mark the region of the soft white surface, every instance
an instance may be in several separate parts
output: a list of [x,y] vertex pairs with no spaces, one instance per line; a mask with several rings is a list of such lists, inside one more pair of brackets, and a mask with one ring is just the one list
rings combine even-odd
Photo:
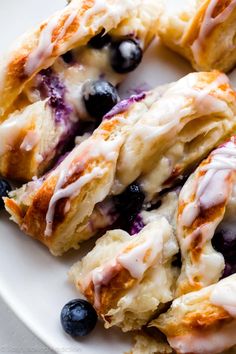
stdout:
[[27,329],[24,325],[5,304],[1,298],[0,300],[1,325],[0,332],[0,353],[9,353],[26,354],[30,353],[39,354],[43,353],[48,354],[53,354],[54,352],[46,346],[31,332]]
[[[108,353],[117,354],[122,353],[129,348],[129,339],[127,335],[121,335],[119,331],[113,330],[105,331],[100,324],[90,336],[80,341],[75,341],[63,333],[59,320],[60,310],[66,302],[79,296],[68,282],[66,274],[70,266],[79,259],[79,254],[75,252],[62,258],[55,258],[49,254],[47,250],[36,242],[22,235],[15,225],[8,221],[6,214],[0,212],[0,235],[1,239],[0,258],[0,292],[5,300],[22,320],[26,323],[28,327],[48,345],[59,353],[65,353],[104,354]],[[8,47],[17,35],[37,22],[57,8],[65,5],[65,0],[0,0],[0,52]],[[178,56],[156,43],[149,51],[141,67],[131,75],[122,89],[123,94],[138,86],[163,84],[177,79],[191,71],[190,66]],[[40,346],[38,352],[47,352],[46,348],[39,343],[24,327],[19,325],[18,320],[13,319],[10,312],[4,312],[1,322],[0,352],[3,345],[13,346],[17,343],[18,348],[24,347],[24,343],[29,345],[28,349]],[[26,348],[21,351],[26,354],[31,351]],[[4,305],[0,305],[1,314]],[[84,253],[86,247],[82,247]]]

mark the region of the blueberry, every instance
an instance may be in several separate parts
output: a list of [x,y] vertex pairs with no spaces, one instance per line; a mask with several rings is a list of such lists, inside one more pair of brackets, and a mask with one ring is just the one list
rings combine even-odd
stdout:
[[139,233],[144,227],[145,225],[141,216],[141,215],[138,214],[131,225],[130,229],[130,233],[131,235],[135,235]]
[[65,63],[70,64],[74,61],[73,53],[70,51],[67,52],[61,56]]
[[66,88],[64,84],[59,77],[53,70],[49,68],[40,72],[41,79],[41,83],[39,88],[42,99],[49,98],[48,102],[49,106],[53,109],[55,116],[55,120],[57,123],[61,122],[65,122],[69,119],[70,115],[73,110],[71,106],[66,102],[65,98]]
[[122,73],[121,74],[130,72],[134,70],[140,63],[142,59],[143,54],[142,50],[139,45],[135,40],[131,39],[125,39],[127,40],[122,40],[112,43],[111,50],[111,65],[114,70],[118,73]]
[[102,32],[95,36],[89,41],[88,45],[95,49],[101,49],[107,45],[111,42],[111,38],[109,34],[105,34],[105,30],[102,31]]
[[132,231],[133,225],[134,222],[142,207],[145,197],[144,193],[142,192],[141,187],[137,184],[131,184],[122,194],[114,197],[114,202],[116,209],[120,215],[120,220],[124,229],[130,232]]
[[224,271],[222,277],[223,278],[227,277],[235,273],[236,273],[236,260],[233,261],[232,258],[231,260],[226,262]]
[[180,268],[182,267],[182,262],[181,253],[179,253],[175,255],[175,258],[172,263],[172,266]]
[[86,301],[81,299],[77,299],[69,302],[64,306],[61,312],[61,322],[62,326],[66,333],[67,333],[73,337],[80,337],[88,335],[95,327],[97,322],[98,317],[96,312],[92,305]]
[[4,179],[0,179],[0,208],[3,208],[4,207],[4,203],[2,198],[8,196],[8,194],[12,189],[9,183]]
[[236,230],[232,227],[230,228],[223,228],[218,230],[215,234],[212,241],[212,244],[215,250],[221,253],[222,253],[226,260],[227,259],[232,257],[235,255],[236,257]]
[[83,99],[87,111],[91,117],[95,117],[100,119],[113,108],[113,106],[117,104],[119,100],[119,97],[116,89],[113,85],[108,82],[104,80],[91,81],[89,80],[84,84],[82,89]]

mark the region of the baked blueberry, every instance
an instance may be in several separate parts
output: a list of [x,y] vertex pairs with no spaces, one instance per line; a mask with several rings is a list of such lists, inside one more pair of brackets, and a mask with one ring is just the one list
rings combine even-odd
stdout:
[[223,278],[224,278],[236,273],[236,264],[235,260],[231,259],[231,260],[226,262],[224,271],[222,277]]
[[111,36],[109,34],[105,34],[105,30],[102,31],[102,32],[95,36],[90,40],[88,44],[93,48],[96,49],[101,49],[107,45],[111,42]]
[[52,69],[48,68],[40,72],[41,79],[41,83],[39,87],[42,99],[49,98],[48,103],[53,110],[55,114],[55,120],[58,124],[58,122],[66,121],[69,117],[73,109],[68,103],[67,105],[65,98],[66,88],[64,84],[59,77]]
[[67,303],[63,308],[61,312],[61,322],[62,326],[66,333],[67,333],[73,337],[80,337],[88,335],[95,327],[97,322],[98,317],[96,312],[92,305],[86,301],[81,299],[76,299]]
[[4,179],[0,179],[0,208],[3,208],[4,207],[4,203],[2,198],[8,196],[8,194],[12,189],[9,183]]
[[112,43],[111,50],[111,65],[114,70],[118,73],[127,73],[132,71],[139,65],[141,61],[143,56],[143,52],[139,45],[135,40],[131,39],[125,39],[127,40],[123,40],[117,41]]
[[224,258],[227,259],[231,258],[236,255],[236,230],[232,227],[226,227],[217,231],[214,236],[212,242],[212,244],[215,250],[223,254]]
[[145,197],[144,193],[142,192],[141,187],[137,184],[131,184],[122,194],[114,197],[114,202],[116,209],[120,216],[121,227],[125,229],[126,231],[131,232],[133,228],[133,224],[142,207]]
[[131,235],[135,235],[139,233],[144,227],[145,225],[141,216],[141,215],[138,214],[135,218],[132,225],[131,225],[130,229],[130,233]]
[[72,51],[70,51],[66,52],[66,53],[62,55],[62,59],[63,59],[65,63],[70,64],[74,61],[74,59]]
[[89,80],[84,84],[82,89],[83,99],[86,109],[90,116],[96,118],[100,119],[107,113],[118,103],[119,99],[118,93],[116,89],[113,85],[108,82],[104,80],[91,81]]

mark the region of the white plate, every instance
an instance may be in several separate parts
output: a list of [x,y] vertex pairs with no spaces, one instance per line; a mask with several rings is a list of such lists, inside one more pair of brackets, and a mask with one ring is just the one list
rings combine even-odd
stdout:
[[[55,258],[49,254],[46,248],[22,234],[14,224],[8,221],[8,216],[1,211],[0,218],[0,235],[1,239],[0,256],[0,294],[24,323],[41,339],[50,347],[59,353],[66,353],[103,354],[108,353],[119,354],[130,348],[129,336],[121,334],[118,330],[105,331],[100,323],[90,336],[79,341],[73,340],[63,332],[59,319],[61,308],[68,301],[79,296],[72,285],[67,281],[67,272],[71,265],[80,258],[81,252],[74,252],[62,258]],[[5,50],[18,35],[56,10],[65,5],[65,0],[10,0],[2,1],[0,5],[0,51]],[[147,83],[151,86],[162,84],[176,80],[191,71],[190,66],[181,58],[163,47],[156,41],[149,50],[140,68],[128,78],[122,88],[123,93]],[[233,72],[230,77],[235,77],[236,84],[236,78]],[[85,251],[87,245],[81,249]]]

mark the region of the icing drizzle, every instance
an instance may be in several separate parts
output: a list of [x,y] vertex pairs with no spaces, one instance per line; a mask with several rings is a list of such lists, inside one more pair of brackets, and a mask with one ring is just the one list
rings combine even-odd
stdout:
[[236,319],[236,295],[235,297],[236,291],[236,276],[234,273],[234,275],[224,279],[215,285],[211,294],[210,301],[213,304],[220,307],[224,308],[226,312],[228,312],[232,317]]
[[105,170],[98,167],[95,167],[91,173],[87,173],[87,174],[81,177],[73,183],[62,189],[67,172],[65,169],[60,175],[54,191],[54,194],[51,199],[49,205],[48,211],[46,217],[46,221],[47,225],[45,231],[45,236],[50,236],[52,232],[52,226],[55,210],[56,204],[60,199],[67,198],[72,196],[75,197],[79,194],[82,187],[95,178],[100,178],[104,175]]
[[160,226],[160,222],[153,222],[146,226],[144,228],[137,237],[139,238],[139,244],[134,241],[128,241],[116,257],[116,258],[109,261],[103,265],[92,270],[85,282],[85,289],[92,280],[94,287],[94,306],[99,309],[100,306],[100,290],[103,285],[107,286],[112,279],[119,273],[122,268],[126,269],[135,280],[141,281],[146,271],[156,262],[158,263],[157,259],[160,255],[160,263],[162,262],[162,258],[164,243],[164,236],[165,232],[169,232],[169,226],[167,221],[163,218],[161,227],[162,225],[163,232],[156,232]]
[[188,204],[184,209],[182,215],[182,222],[185,227],[190,227],[198,216],[201,208],[208,209],[216,205],[223,203],[228,198],[229,190],[229,183],[227,179],[230,174],[234,171],[236,171],[236,145],[233,137],[231,140],[214,151],[210,156],[210,162],[199,169],[198,174],[204,173],[203,177],[199,176],[196,190],[195,199],[193,202]]
[[[90,18],[93,18],[93,32],[95,33],[102,27],[108,27],[107,31],[117,26],[123,16],[127,17],[129,13],[134,7],[132,0],[127,0],[121,3],[117,2],[116,5],[110,6],[105,0],[94,0],[94,4],[81,15],[80,22],[78,30],[72,33],[71,37],[67,39],[67,43],[62,45],[60,49],[61,53],[55,55],[63,54],[83,37],[87,35],[91,32]],[[30,77],[43,63],[46,59],[50,57],[53,53],[54,48],[63,37],[71,25],[79,14],[78,8],[81,4],[78,5],[76,1],[72,1],[70,5],[67,8],[71,11],[57,36],[53,39],[53,33],[59,22],[63,14],[64,13],[59,12],[48,21],[42,31],[36,48],[31,52],[25,65],[25,74]],[[139,0],[135,0],[139,3]],[[99,13],[101,16],[97,16]]]
[[[160,233],[159,237],[154,233],[150,233],[150,234],[146,241],[135,247],[127,252],[124,251],[118,258],[118,262],[126,269],[127,269],[133,278],[140,280],[143,276],[145,272],[155,260],[157,256],[157,254],[161,252],[163,248],[163,239],[161,238],[162,234]],[[148,249],[150,252],[148,253]]]
[[[83,186],[92,181],[93,179],[102,178],[107,171],[109,167],[101,168],[98,166],[94,167],[92,171],[80,177],[74,182],[63,188],[63,187],[69,179],[75,172],[83,171],[85,164],[91,159],[101,156],[107,161],[116,161],[118,154],[119,148],[123,140],[123,136],[118,136],[113,140],[102,140],[102,138],[95,139],[92,137],[87,140],[73,150],[58,167],[53,173],[53,175],[58,176],[57,182],[51,200],[50,199],[48,210],[46,216],[46,223],[45,236],[51,236],[52,232],[52,228],[55,211],[56,203],[63,198],[74,198],[79,194]],[[96,151],[94,150],[93,146],[96,146]],[[69,211],[69,207],[66,211]]]
[[37,47],[33,50],[31,54],[29,55],[27,63],[25,65],[25,73],[27,76],[31,76],[37,68],[41,66],[45,59],[46,59],[52,54],[54,47],[65,34],[70,25],[72,24],[75,19],[77,15],[77,11],[74,11],[69,15],[64,24],[61,30],[54,40],[52,40],[53,31],[54,31],[60,19],[61,14],[59,13],[50,19],[48,23],[42,31],[39,40]]
[[192,49],[195,61],[198,63],[200,59],[200,55],[202,54],[203,46],[203,44],[206,38],[212,31],[216,26],[222,23],[227,20],[227,19],[235,8],[236,6],[236,0],[232,0],[230,4],[219,14],[214,18],[213,17],[213,13],[219,1],[220,0],[211,0],[209,5],[208,6],[203,19],[200,29],[198,37],[194,42],[191,47]]

